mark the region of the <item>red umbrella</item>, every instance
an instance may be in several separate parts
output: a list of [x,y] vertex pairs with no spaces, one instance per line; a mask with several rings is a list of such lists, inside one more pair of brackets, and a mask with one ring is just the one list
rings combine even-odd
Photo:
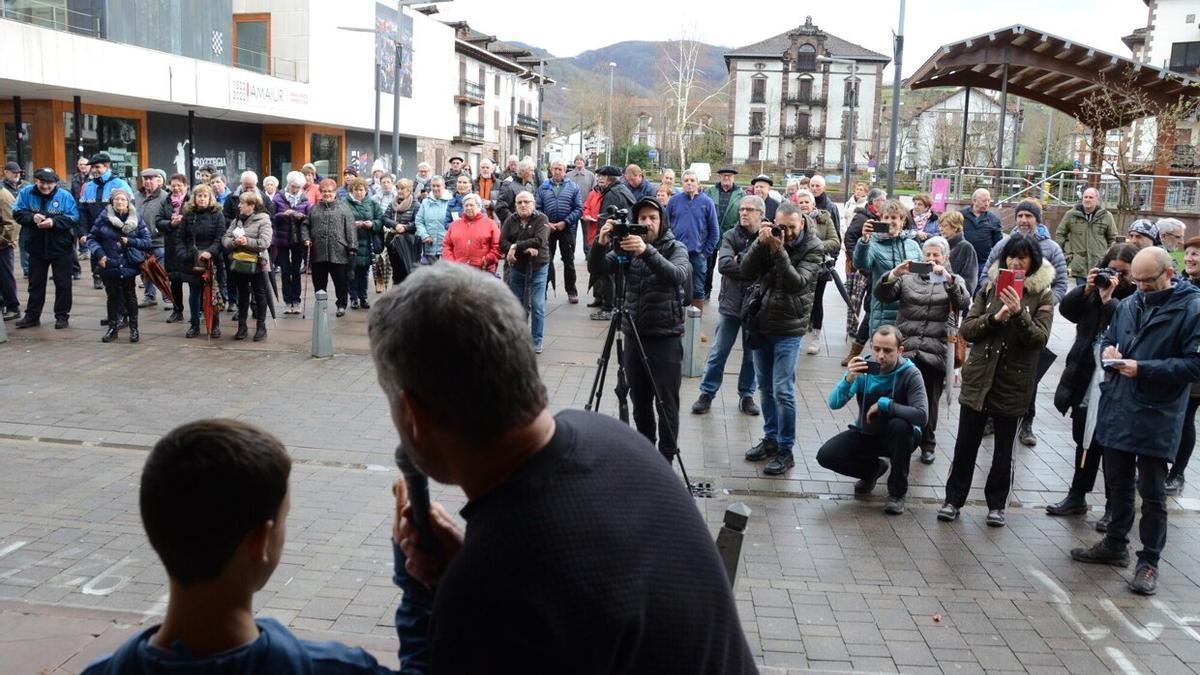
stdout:
[[207,333],[211,334],[214,324],[214,320],[224,309],[224,299],[216,283],[214,262],[210,259],[204,262],[204,272],[200,275],[203,284],[202,301],[202,308]]
[[156,287],[160,289],[167,301],[172,304],[175,304],[176,300],[173,296],[170,286],[170,281],[162,265],[156,255],[152,253],[147,253],[144,260],[139,266],[139,270],[145,280],[153,283]]

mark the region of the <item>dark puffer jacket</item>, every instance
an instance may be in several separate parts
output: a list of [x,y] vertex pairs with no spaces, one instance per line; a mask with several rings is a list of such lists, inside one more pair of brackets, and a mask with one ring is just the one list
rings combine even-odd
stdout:
[[[647,243],[647,250],[641,255],[630,259],[625,275],[626,303],[638,332],[643,337],[679,336],[684,333],[684,309],[689,303],[692,273],[687,250],[675,237],[664,219],[661,226],[661,237],[653,243]],[[611,275],[618,265],[616,253],[603,246],[592,246],[591,256],[600,259]]]
[[[226,223],[221,207],[217,204],[203,210],[192,210],[192,204],[184,206],[184,213],[176,240],[175,255],[181,279],[192,284],[200,283],[200,277],[192,271],[196,267],[198,254],[207,250],[214,260],[220,260],[222,249],[221,239],[226,230]],[[223,265],[217,264],[218,276],[223,276]]]
[[1133,285],[1121,284],[1114,291],[1113,297],[1106,303],[1102,302],[1098,292],[1085,293],[1085,286],[1078,286],[1070,290],[1063,298],[1059,306],[1059,311],[1064,318],[1076,324],[1075,338],[1066,358],[1064,369],[1054,397],[1054,405],[1063,415],[1081,402],[1087,393],[1096,366],[1094,352],[1094,345],[1097,338],[1107,327],[1120,301],[1137,291]]
[[[506,257],[511,247],[515,247],[515,257],[518,262],[516,269],[523,271],[529,270],[535,265],[539,267],[549,262],[549,247],[548,242],[550,234],[548,218],[544,214],[534,211],[527,221],[522,221],[521,217],[515,212],[505,221],[501,230],[499,246],[501,255]],[[525,251],[529,248],[538,248],[538,255],[530,257]]]
[[950,248],[949,261],[952,269],[956,275],[961,275],[964,279],[969,298],[973,297],[977,288],[979,277],[978,269],[980,264],[977,254],[973,245],[966,239],[961,232],[947,239]]
[[902,334],[905,356],[923,368],[944,373],[946,368],[947,344],[946,339],[951,303],[956,311],[954,319],[969,300],[963,276],[955,274],[952,282],[936,283],[930,281],[928,275],[910,273],[893,280],[887,275],[874,289],[875,297],[886,303],[898,303],[899,307],[895,324]]
[[1021,312],[1001,324],[996,323],[993,317],[1004,304],[995,296],[995,283],[999,270],[999,262],[989,272],[989,280],[977,293],[969,313],[960,330],[960,335],[972,345],[961,373],[962,385],[960,400],[963,406],[976,411],[998,416],[1017,417],[1024,415],[1033,396],[1040,353],[1048,341],[1054,314],[1054,298],[1051,286],[1055,277],[1054,266],[1045,260],[1037,271],[1025,278]]
[[336,200],[330,203],[319,202],[311,207],[308,216],[302,223],[301,234],[302,241],[311,242],[310,259],[314,263],[348,264],[357,253],[357,235],[354,223],[355,217],[349,206],[343,200]]
[[738,225],[724,233],[721,238],[720,250],[718,256],[718,268],[722,276],[718,311],[721,315],[741,318],[747,288],[758,278],[743,276],[741,269],[743,257],[756,237],[756,233],[750,233],[742,226]]
[[[124,216],[116,213],[111,205],[107,205],[90,228],[86,244],[99,276],[109,278],[113,277],[128,278],[139,275],[139,266],[145,259],[145,252],[152,249],[152,238],[144,219],[131,206]],[[131,221],[136,224],[136,229],[126,234],[120,224]],[[99,267],[98,262],[106,258],[104,267]],[[122,238],[126,238],[126,243],[120,243]]]
[[756,239],[744,255],[741,269],[743,276],[757,279],[763,294],[762,307],[758,315],[758,325],[750,327],[765,336],[802,336],[808,331],[819,268],[824,258],[822,242],[806,229],[801,237],[786,243],[782,249],[774,252]]
[[879,217],[874,214],[865,206],[856,209],[846,230],[842,242],[848,259],[852,259],[856,245],[861,239],[864,224],[870,220],[878,220]]
[[306,195],[301,191],[295,207],[291,205],[284,190],[278,190],[272,198],[274,213],[272,217],[272,246],[285,248],[302,243],[300,230],[303,221],[311,207]]

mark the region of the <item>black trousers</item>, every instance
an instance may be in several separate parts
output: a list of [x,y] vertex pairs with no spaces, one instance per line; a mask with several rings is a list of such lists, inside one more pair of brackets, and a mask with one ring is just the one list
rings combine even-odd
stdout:
[[347,265],[324,262],[311,262],[312,278],[314,291],[326,291],[329,279],[332,278],[335,290],[336,306],[343,309],[348,306],[348,288]]
[[1057,358],[1054,352],[1044,346],[1040,351],[1032,397],[1023,421],[1028,424],[1032,423],[1036,413],[1037,388],[1041,380]]
[[1180,444],[1175,461],[1171,467],[1170,476],[1183,476],[1196,442],[1196,431],[1195,420],[1198,408],[1200,408],[1200,397],[1191,396],[1189,400],[1183,423],[1183,431]]
[[1161,553],[1166,543],[1168,522],[1164,481],[1167,476],[1167,460],[1109,449],[1104,449],[1108,484],[1110,489],[1111,518],[1104,543],[1111,549],[1123,551],[1129,542],[1128,535],[1132,527],[1135,515],[1135,487],[1142,500],[1139,534],[1143,549],[1137,552],[1139,560],[1157,567]]
[[[960,508],[965,504],[971,485],[978,453],[983,437],[984,426],[990,415],[970,409],[965,406],[960,406],[958,434],[951,468],[946,487],[946,502]],[[1021,418],[1015,417],[991,416],[994,423],[994,447],[993,458],[985,486],[985,496],[989,510],[1006,509],[1012,479],[1012,460],[1017,428]]]
[[[683,353],[682,341],[679,336],[649,337],[642,338],[650,373],[642,364],[634,338],[627,333],[624,340],[623,361],[627,376],[635,426],[651,443],[655,443],[669,463],[678,452],[677,441],[679,426],[680,391],[682,375],[681,368]],[[661,419],[656,415],[654,385],[656,385],[663,409]]]
[[712,288],[714,275],[714,271],[717,265],[717,261],[720,245],[709,255],[706,273],[704,288],[706,298],[712,298]]
[[0,249],[0,308],[9,311],[18,311],[20,307],[19,297],[17,291],[15,271],[15,247],[10,247],[6,249]]
[[[945,373],[917,363],[917,367],[922,377],[927,395],[928,415],[927,423],[922,428],[920,444],[923,451],[934,451],[936,443],[936,431],[938,420],[939,408],[938,404],[944,390],[945,378]],[[948,343],[946,348],[952,348]]]
[[121,315],[127,316],[130,325],[136,327],[138,318],[138,304],[136,298],[136,276],[129,277],[101,276],[106,293],[108,326],[111,328],[116,326]]
[[247,318],[249,306],[252,300],[254,304],[254,319],[259,322],[265,321],[267,306],[267,300],[266,281],[261,273],[247,273],[230,272],[231,285],[237,290],[235,292],[240,301],[237,307],[237,319],[240,324],[244,324]]
[[[1086,422],[1087,408],[1073,407],[1071,413],[1073,438],[1076,445],[1074,471],[1069,495],[1083,497],[1094,489],[1096,479],[1105,454],[1104,450],[1095,442],[1085,456],[1082,444]],[[1109,470],[1105,467],[1105,495],[1107,500],[1110,493],[1108,483]]]
[[908,489],[908,479],[911,456],[917,445],[917,433],[912,425],[898,418],[892,418],[888,423],[884,435],[868,435],[855,428],[851,428],[832,437],[822,445],[817,454],[817,462],[823,467],[843,475],[868,480],[874,478],[878,469],[880,456],[890,459],[891,465],[888,481],[888,495],[894,497],[904,497]]
[[568,295],[578,295],[577,286],[577,274],[574,261],[576,240],[577,236],[576,232],[578,225],[568,225],[561,231],[551,230],[549,237],[549,258],[550,262],[548,283],[555,284],[555,269],[553,263],[556,249],[560,251],[563,264],[564,286]]
[[822,329],[824,312],[823,309],[823,296],[827,283],[827,278],[819,274],[817,279],[810,318],[810,329],[813,331],[818,331]]
[[55,289],[54,314],[57,319],[68,319],[72,305],[72,267],[71,262],[74,255],[71,251],[54,259],[47,259],[35,254],[30,254],[30,270],[28,282],[29,297],[26,308],[26,318],[39,319],[44,306],[48,275],[52,274]]

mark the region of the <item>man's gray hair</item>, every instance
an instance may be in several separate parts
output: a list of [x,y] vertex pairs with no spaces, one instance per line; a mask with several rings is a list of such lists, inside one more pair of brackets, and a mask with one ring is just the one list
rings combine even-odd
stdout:
[[818,183],[822,186],[826,184],[826,180],[822,176],[818,174],[811,177],[809,182],[810,186]]
[[868,203],[874,202],[876,200],[882,198],[887,199],[887,193],[885,190],[878,188],[873,188],[868,192],[867,199]]
[[432,176],[429,180],[429,184],[431,185],[435,183],[443,184],[443,188],[445,185],[445,179],[440,174]]
[[514,205],[521,200],[522,196],[528,197],[531,202],[535,202],[535,196],[528,190],[521,189],[515,196],[514,199]]
[[484,158],[480,160],[480,167],[489,166],[489,167],[494,166],[493,162],[490,159]]
[[417,165],[417,169],[419,170],[423,168],[428,170],[432,170],[432,169],[431,165],[427,162],[421,162]]
[[785,202],[777,207],[776,214],[776,219],[777,223],[783,216],[789,216],[794,213],[802,213],[798,206],[789,202]]
[[[699,182],[699,175],[694,169],[688,169],[684,170],[681,176],[681,182],[689,177],[695,178]],[[668,172],[674,177],[674,171],[668,169],[662,173],[665,178]]]
[[803,197],[806,197],[811,200],[815,202],[815,196],[810,190],[806,189],[797,189],[796,196],[797,200]]
[[441,427],[467,435],[481,442],[494,441],[507,430],[527,424],[547,407],[547,395],[538,368],[523,307],[512,292],[494,276],[461,264],[444,261],[417,269],[404,283],[389,290],[375,304],[369,315],[368,335],[379,382],[389,400],[395,401],[402,391],[418,399]]
[[1099,197],[1099,192],[1097,188],[1093,187],[1089,187],[1082,190],[1081,196],[1086,195],[1089,191]]
[[[661,175],[665,178],[668,174],[672,177],[676,176],[674,170],[670,168],[662,169]],[[693,170],[689,169],[684,171],[681,178],[686,176],[690,173],[695,176],[696,172]]]
[[985,188],[977,188],[972,194],[972,201],[981,197],[991,198],[990,191]]
[[1164,217],[1159,219],[1156,224],[1160,235],[1165,234],[1177,234],[1182,237],[1187,229],[1183,222],[1177,219],[1168,217]]
[[562,166],[565,171],[566,166],[564,162],[559,159],[555,159],[550,162],[550,168],[553,168],[555,166]]
[[253,171],[246,170],[242,173],[240,177],[240,182],[244,183],[248,179],[253,180],[254,184],[258,184],[258,178],[257,174]]
[[939,248],[944,259],[943,266],[949,269],[949,261],[950,249],[948,241],[944,238],[940,236],[934,236],[927,239],[922,246],[922,251],[928,248],[935,246]]
[[518,164],[518,172],[533,172],[535,169],[535,165],[532,159],[527,158],[519,161]]
[[764,200],[756,195],[747,195],[741,199],[739,206],[742,207],[751,207],[756,209],[761,213],[765,213],[765,204]]

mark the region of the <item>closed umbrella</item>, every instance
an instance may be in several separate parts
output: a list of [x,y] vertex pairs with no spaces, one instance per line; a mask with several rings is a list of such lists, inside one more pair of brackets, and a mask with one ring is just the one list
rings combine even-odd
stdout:
[[173,305],[176,304],[176,300],[173,296],[169,279],[165,270],[156,255],[152,253],[147,253],[143,261],[139,266],[139,271],[145,280],[149,281],[161,291],[168,302]]

